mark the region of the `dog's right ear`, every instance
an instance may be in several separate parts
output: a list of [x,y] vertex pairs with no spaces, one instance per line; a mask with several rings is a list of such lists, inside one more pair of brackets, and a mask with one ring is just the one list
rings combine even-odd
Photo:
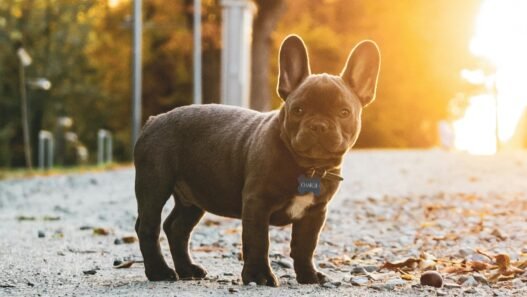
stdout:
[[290,93],[296,89],[306,77],[307,77],[311,74],[309,63],[307,50],[305,45],[301,38],[297,35],[289,35],[282,43],[279,54],[279,71],[277,91],[280,97],[285,101]]

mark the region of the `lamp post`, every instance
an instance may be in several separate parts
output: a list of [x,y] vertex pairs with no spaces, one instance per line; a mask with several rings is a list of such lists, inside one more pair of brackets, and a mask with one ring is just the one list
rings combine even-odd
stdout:
[[202,104],[202,70],[201,47],[201,0],[194,0],[194,4],[193,21],[194,25],[193,32],[193,45],[194,67],[194,88],[193,92],[194,98],[194,104]]
[[23,131],[24,147],[26,164],[27,168],[31,170],[32,168],[31,147],[29,133],[29,127],[28,110],[27,97],[25,75],[25,67],[29,66],[32,62],[30,55],[26,52],[24,48],[20,46],[17,50],[17,55],[19,59],[19,79],[21,102],[22,126]]
[[133,149],[138,138],[141,126],[141,97],[142,77],[141,68],[142,62],[141,57],[142,53],[141,49],[142,39],[142,0],[133,0],[133,37],[132,60],[132,133],[131,141],[132,149],[132,156],[133,154]]
[[27,84],[30,88],[34,89],[38,89],[46,91],[50,89],[52,85],[50,81],[48,79],[44,78],[40,77],[42,78],[27,79]]

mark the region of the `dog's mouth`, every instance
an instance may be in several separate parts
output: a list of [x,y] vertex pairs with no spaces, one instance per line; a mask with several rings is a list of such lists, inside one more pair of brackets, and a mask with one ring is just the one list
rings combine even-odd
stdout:
[[328,137],[322,138],[299,134],[291,138],[291,147],[298,156],[308,159],[312,159],[319,160],[339,158],[347,151],[347,145],[343,138],[338,136]]

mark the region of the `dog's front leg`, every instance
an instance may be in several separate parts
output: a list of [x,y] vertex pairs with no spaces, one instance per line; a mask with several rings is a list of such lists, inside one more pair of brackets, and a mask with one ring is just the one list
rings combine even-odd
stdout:
[[255,198],[244,199],[242,214],[242,231],[243,253],[244,264],[242,272],[242,278],[244,285],[253,282],[259,285],[278,286],[278,282],[271,270],[268,257],[269,243],[269,222],[271,211],[266,203],[262,203],[261,199]]
[[313,259],[314,251],[317,244],[320,231],[325,222],[326,214],[326,205],[317,205],[310,209],[309,209],[303,217],[297,221],[293,222],[291,246],[291,256],[294,261],[294,267],[298,283],[303,284],[307,284],[318,283],[322,284],[328,281],[328,278],[323,274],[314,268]]

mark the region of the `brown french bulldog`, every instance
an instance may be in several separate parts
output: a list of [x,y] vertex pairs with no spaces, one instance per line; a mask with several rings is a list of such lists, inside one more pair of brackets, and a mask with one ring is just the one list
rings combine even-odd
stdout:
[[[306,47],[299,36],[289,35],[280,47],[278,93],[285,102],[280,110],[264,113],[237,107],[217,105],[186,106],[149,118],[136,144],[134,154],[136,171],[135,188],[138,206],[138,218],[135,227],[138,235],[147,278],[152,281],[203,278],[207,273],[202,267],[193,263],[188,248],[191,233],[206,211],[222,216],[242,219],[243,261],[242,279],[244,284],[254,282],[260,285],[278,286],[278,282],[270,267],[268,256],[269,242],[269,225],[281,226],[292,224],[291,254],[298,282],[304,284],[326,282],[327,278],[315,269],[312,258],[325,217],[328,203],[339,187],[342,158],[355,142],[360,132],[362,109],[374,100],[380,63],[380,55],[377,45],[371,41],[363,41],[353,49],[340,76],[325,74],[311,74]],[[163,225],[169,244],[176,271],[168,266],[161,253],[159,241],[162,208],[172,194],[175,200],[175,206]]]

